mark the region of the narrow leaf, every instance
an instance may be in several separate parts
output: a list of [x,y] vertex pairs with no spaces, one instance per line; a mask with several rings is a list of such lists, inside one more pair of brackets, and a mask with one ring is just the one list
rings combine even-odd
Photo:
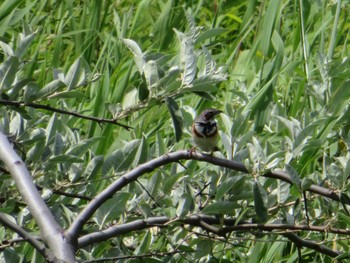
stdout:
[[191,37],[175,29],[174,30],[180,42],[180,63],[179,67],[183,70],[182,83],[184,85],[190,85],[193,81],[196,75],[196,57],[194,53],[194,48],[193,41]]
[[103,156],[99,155],[100,156],[95,156],[88,164],[82,176],[83,177],[89,179],[94,178],[101,167],[102,167],[104,158]]
[[35,99],[41,99],[46,98],[46,97],[51,95],[56,91],[60,89],[60,88],[65,86],[65,83],[58,79],[54,79],[56,80],[53,80],[47,84],[41,89],[38,92],[35,97],[37,98]]
[[17,57],[13,56],[11,56],[6,59],[0,66],[0,91],[4,91],[9,89],[14,81],[17,72],[19,68],[19,61]]
[[145,64],[144,73],[148,88],[149,88],[152,93],[152,88],[154,88],[157,84],[159,81],[159,77],[158,73],[157,64],[154,60],[150,60]]
[[34,39],[36,34],[33,33],[28,35],[25,35],[21,33],[19,35],[18,45],[15,51],[15,55],[19,58],[23,57],[27,49],[30,45]]
[[234,215],[235,213],[234,209],[240,208],[240,207],[237,203],[229,201],[218,201],[204,208],[202,212],[206,214],[217,214]]
[[133,54],[135,63],[138,68],[138,69],[141,74],[143,73],[146,62],[142,51],[138,44],[134,41],[130,39],[121,38],[121,40]]
[[87,82],[87,78],[90,73],[87,62],[81,57],[79,57],[71,66],[66,75],[64,81],[67,86],[69,91]]
[[182,133],[183,121],[181,112],[177,104],[172,98],[168,97],[166,100],[166,104],[170,113],[173,122],[175,133],[175,138],[177,142],[181,139]]
[[255,181],[253,187],[254,203],[255,211],[257,215],[260,222],[264,223],[268,220],[267,201],[267,194],[265,190],[262,186],[258,181]]
[[286,164],[285,167],[285,171],[289,174],[292,181],[293,185],[295,185],[299,191],[300,193],[301,191],[301,180],[299,175],[295,169],[291,166],[288,164]]

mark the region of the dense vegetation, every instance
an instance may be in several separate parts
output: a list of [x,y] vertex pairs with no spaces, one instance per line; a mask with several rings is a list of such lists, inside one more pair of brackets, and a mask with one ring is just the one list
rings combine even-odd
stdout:
[[[0,260],[7,262],[56,262],[57,257],[71,262],[70,253],[79,261],[88,262],[330,262],[349,258],[350,153],[350,102],[349,19],[350,2],[343,1],[279,0],[252,1],[224,0],[183,1],[179,0],[61,1],[4,0],[0,4],[0,130],[10,142],[11,148],[0,135],[0,239],[1,243]],[[220,130],[220,151],[211,156],[191,151],[190,127],[196,115],[209,106],[224,111],[218,118]],[[53,214],[45,214],[45,204],[35,201],[36,188]],[[17,169],[18,162],[12,148],[24,162],[31,176],[22,168]],[[62,241],[56,233],[63,233]]]

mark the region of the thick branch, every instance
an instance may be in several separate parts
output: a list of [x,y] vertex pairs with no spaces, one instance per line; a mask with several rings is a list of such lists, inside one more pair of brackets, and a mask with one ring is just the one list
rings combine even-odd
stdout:
[[20,226],[11,221],[4,213],[0,213],[0,222],[6,227],[7,227],[12,230],[28,242],[43,255],[47,262],[53,262],[54,258],[54,255],[46,248],[44,244],[39,241],[29,233],[26,231]]
[[[182,150],[177,152],[169,153],[143,164],[142,164],[131,171],[122,176],[99,194],[88,204],[71,225],[66,234],[76,240],[84,225],[91,217],[99,207],[115,193],[131,182],[134,181],[143,174],[150,172],[161,166],[174,162],[178,162],[181,160],[185,160],[192,159],[207,162],[216,165],[245,173],[249,173],[246,167],[241,163],[200,153],[198,152],[193,153],[189,151]],[[325,188],[315,185],[311,185],[309,191],[313,192],[332,199],[336,201],[340,201],[340,197],[334,192]],[[286,172],[280,171],[272,171],[261,176],[282,180],[291,184],[292,184],[292,180]]]
[[62,114],[69,115],[83,119],[87,119],[88,120],[97,122],[101,124],[103,123],[107,123],[117,125],[124,128],[128,130],[133,128],[129,126],[118,122],[114,119],[110,119],[94,117],[85,115],[78,113],[65,110],[58,109],[47,105],[43,105],[34,103],[30,103],[26,104],[23,102],[4,100],[0,100],[0,104],[9,106],[20,107],[29,107],[39,109],[43,109],[48,111],[55,112]]
[[[278,230],[293,231],[309,231],[325,233],[331,233],[348,235],[350,234],[350,230],[339,229],[326,226],[293,225],[285,224],[257,224],[244,222],[237,225],[235,225],[237,220],[232,218],[223,220],[215,217],[200,215],[202,216],[190,216],[186,218],[173,220],[164,216],[158,217],[153,217],[145,219],[141,219],[126,223],[110,227],[104,230],[88,234],[78,239],[78,247],[83,247],[106,240],[110,238],[136,231],[158,226],[159,227],[164,227],[170,224],[176,223],[186,224],[199,227],[207,231],[215,234],[224,236],[228,233],[239,231],[248,231],[252,230],[265,231],[269,232]],[[281,232],[283,233],[277,233],[285,236],[295,243],[300,247],[307,247],[332,257],[337,257],[340,253],[318,244],[316,242],[304,240],[292,233]],[[224,226],[222,228],[218,227],[222,225]]]
[[37,222],[40,229],[41,236],[44,241],[49,247],[57,258],[64,260],[67,262],[74,262],[75,258],[74,251],[71,245],[67,243],[63,235],[63,231],[59,224],[55,220],[51,212],[41,197],[36,187],[33,182],[32,178],[25,166],[25,165],[14,150],[4,134],[0,132],[0,158],[5,164],[15,182],[20,194],[27,205],[29,210]]

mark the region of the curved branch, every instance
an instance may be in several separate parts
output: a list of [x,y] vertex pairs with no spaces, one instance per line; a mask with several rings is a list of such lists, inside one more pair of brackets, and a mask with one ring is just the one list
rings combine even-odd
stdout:
[[[175,223],[188,224],[188,225],[200,227],[206,231],[213,233],[217,235],[224,236],[228,233],[239,231],[246,231],[255,230],[271,232],[276,230],[297,231],[310,231],[324,233],[331,233],[348,235],[350,234],[350,230],[339,229],[326,226],[293,225],[285,224],[258,224],[243,222],[236,225],[236,219],[232,218],[221,220],[223,219],[209,216],[200,215],[196,216],[191,216],[181,219],[170,219],[164,216],[141,219],[111,227],[104,230],[88,234],[78,239],[78,246],[79,248],[99,242],[124,234],[157,226],[162,227]],[[340,252],[332,250],[313,241],[303,240],[293,233],[283,232],[278,234],[285,236],[293,242],[299,247],[307,247],[332,257],[340,256]],[[223,224],[223,227],[217,227]]]
[[[249,174],[248,169],[241,163],[197,152],[193,153],[192,151],[181,150],[176,152],[166,154],[162,156],[140,165],[129,172],[122,176],[95,197],[81,212],[73,222],[69,229],[67,230],[66,235],[74,240],[77,239],[82,230],[84,225],[102,204],[110,198],[118,191],[131,182],[134,181],[143,174],[150,172],[161,166],[171,163],[190,159],[207,162],[216,165],[238,171]],[[339,195],[328,189],[312,184],[308,191],[322,195],[336,201],[340,201]],[[267,173],[262,176],[281,180],[292,184],[292,180],[288,173],[281,171],[273,171]]]
[[48,262],[52,262],[55,258],[51,251],[47,249],[43,243],[39,241],[29,233],[26,231],[20,226],[11,221],[4,213],[0,213],[0,222],[6,227],[7,227],[16,233],[33,246]]
[[0,104],[9,106],[20,107],[29,107],[39,109],[43,109],[48,111],[55,112],[62,114],[69,115],[83,119],[84,119],[97,122],[101,124],[103,123],[107,123],[117,125],[124,128],[128,130],[133,129],[132,127],[118,122],[114,119],[110,119],[94,117],[89,116],[78,113],[65,110],[58,109],[47,105],[38,104],[34,103],[29,103],[27,104],[23,102],[4,100],[0,99]]
[[42,239],[49,247],[57,258],[61,260],[65,260],[68,262],[75,262],[75,256],[73,248],[69,242],[64,238],[62,229],[55,219],[50,210],[43,200],[34,183],[31,176],[24,163],[13,149],[6,136],[0,131],[0,158],[5,164],[12,177],[21,196],[26,203],[29,210],[35,219],[39,227]]

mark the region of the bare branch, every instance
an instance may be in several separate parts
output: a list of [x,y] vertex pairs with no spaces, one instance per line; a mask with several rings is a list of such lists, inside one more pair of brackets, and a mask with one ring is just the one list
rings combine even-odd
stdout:
[[51,262],[54,260],[54,256],[51,252],[51,251],[47,249],[43,243],[39,241],[29,233],[26,231],[20,226],[11,221],[4,213],[0,213],[0,222],[5,226],[9,228],[20,236],[26,241],[29,243],[36,249],[40,252],[47,261]]
[[330,249],[313,241],[307,240],[302,239],[295,234],[293,233],[286,233],[282,235],[286,237],[290,240],[299,248],[302,247],[306,247],[312,249],[321,253],[329,256],[334,258],[343,253],[339,252]]
[[28,206],[29,210],[37,222],[40,229],[41,236],[44,241],[49,247],[57,258],[65,260],[68,262],[75,262],[75,257],[73,247],[69,244],[67,242],[63,235],[63,231],[59,224],[55,220],[51,212],[41,197],[33,181],[31,176],[24,163],[13,149],[6,136],[0,132],[0,158],[5,164],[15,182],[21,196]]
[[[248,169],[241,163],[196,152],[194,153],[190,151],[183,150],[178,152],[169,153],[157,158],[140,165],[129,172],[122,176],[99,194],[85,207],[71,225],[66,234],[74,239],[78,237],[84,225],[102,204],[110,198],[118,191],[131,182],[134,181],[143,174],[150,172],[161,166],[174,162],[191,159],[207,162],[216,165],[249,174]],[[340,201],[339,195],[328,189],[315,185],[311,185],[309,191],[322,195],[336,201]],[[292,180],[286,172],[280,171],[273,171],[267,173],[262,176],[281,180],[292,184]]]
[[135,255],[121,256],[105,258],[94,259],[92,260],[83,261],[83,263],[87,263],[106,262],[114,262],[119,260],[134,259],[141,259],[153,257],[165,257],[170,255],[179,254],[191,253],[192,252],[188,252],[179,250],[174,250],[172,251],[166,252],[152,253],[140,255]]
[[[334,251],[324,246],[320,245],[315,242],[301,239],[292,233],[284,232],[287,231],[308,231],[324,233],[332,233],[346,235],[350,235],[350,230],[339,229],[326,226],[291,225],[287,224],[258,224],[243,222],[236,225],[236,219],[232,218],[224,219],[209,216],[200,215],[196,216],[191,216],[180,219],[170,219],[164,216],[141,219],[126,223],[110,227],[104,230],[88,234],[78,239],[78,247],[84,247],[91,244],[107,240],[107,239],[131,232],[154,227],[164,227],[170,224],[177,223],[185,224],[200,227],[206,231],[210,232],[219,236],[224,236],[229,233],[239,231],[249,231],[254,230],[271,232],[278,230],[285,230],[282,232],[273,232],[285,236],[289,239],[297,244],[297,246],[310,248],[327,255],[334,257],[338,256],[341,252]],[[218,225],[223,225],[223,227],[219,228]]]
[[9,106],[20,107],[29,107],[39,109],[43,109],[48,111],[55,112],[62,114],[69,115],[83,119],[84,119],[97,122],[101,124],[103,123],[107,123],[117,125],[124,128],[128,130],[133,129],[133,128],[127,125],[119,123],[114,119],[110,119],[94,117],[89,116],[78,113],[65,110],[58,109],[47,105],[32,103],[25,104],[24,102],[13,101],[5,100],[0,99],[0,104]]

